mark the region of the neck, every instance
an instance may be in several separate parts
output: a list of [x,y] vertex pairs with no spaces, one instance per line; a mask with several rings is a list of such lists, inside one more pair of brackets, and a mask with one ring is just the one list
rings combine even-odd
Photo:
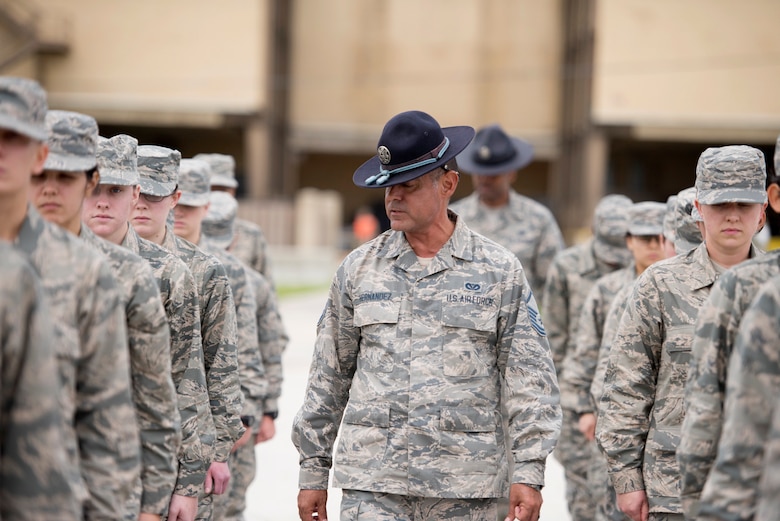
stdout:
[[120,226],[118,230],[109,236],[103,237],[102,238],[112,243],[117,245],[121,245],[129,229],[129,223],[126,222],[124,226]]
[[[74,235],[79,236],[81,231],[82,224],[80,218],[74,218],[69,222],[64,224],[63,228]],[[81,215],[81,211],[79,211],[79,215]]]
[[707,251],[711,260],[721,266],[728,269],[748,259],[752,242],[748,242],[747,245],[727,251],[716,251],[716,249],[707,245]]
[[142,237],[145,239],[158,245],[162,246],[166,236],[166,228],[164,227],[160,230],[156,231],[149,235]]
[[27,197],[23,195],[13,195],[6,197],[0,199],[0,239],[10,242],[13,242],[17,237],[27,213]]
[[455,229],[455,224],[446,215],[444,221],[440,220],[433,224],[427,230],[418,233],[412,232],[405,232],[405,236],[411,247],[417,256],[422,257],[431,257],[435,256],[444,244],[448,241]]
[[484,205],[490,208],[500,208],[506,206],[509,202],[509,195],[508,193],[501,197],[502,198],[486,199],[480,198],[480,202]]

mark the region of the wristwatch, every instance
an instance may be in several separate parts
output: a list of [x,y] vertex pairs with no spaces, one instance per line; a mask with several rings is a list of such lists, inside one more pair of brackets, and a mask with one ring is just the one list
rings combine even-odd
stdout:
[[264,416],[268,416],[269,417],[273,420],[276,420],[278,416],[278,411],[266,411],[268,412],[264,412]]
[[246,415],[240,417],[242,424],[246,427],[251,427],[255,422],[255,417],[251,415]]

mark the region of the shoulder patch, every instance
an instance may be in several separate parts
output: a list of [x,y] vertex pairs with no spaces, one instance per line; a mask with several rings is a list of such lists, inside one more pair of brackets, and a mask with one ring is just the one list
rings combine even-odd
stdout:
[[546,332],[544,328],[536,302],[532,292],[529,287],[528,295],[525,300],[529,318],[532,326],[541,337],[546,337]]

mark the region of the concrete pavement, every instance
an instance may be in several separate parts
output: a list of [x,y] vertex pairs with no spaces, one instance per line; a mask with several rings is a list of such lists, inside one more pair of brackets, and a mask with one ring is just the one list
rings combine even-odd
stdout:
[[[248,491],[246,521],[298,521],[296,502],[297,495],[298,455],[290,440],[292,419],[303,400],[306,382],[316,331],[316,323],[324,307],[326,295],[323,291],[310,294],[285,298],[280,303],[280,309],[290,340],[284,356],[284,375],[283,392],[280,403],[280,415],[276,423],[277,431],[275,438],[268,442],[257,446],[256,451],[258,463],[257,476]],[[562,467],[551,456],[548,461],[545,487],[543,491],[544,501],[541,514],[542,521],[570,521],[565,502],[565,486]],[[341,493],[339,489],[330,489],[328,505],[329,519],[337,520]]]

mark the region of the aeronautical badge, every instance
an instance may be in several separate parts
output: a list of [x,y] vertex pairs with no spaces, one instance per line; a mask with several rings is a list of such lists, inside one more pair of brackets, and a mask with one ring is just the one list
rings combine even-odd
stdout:
[[531,291],[530,290],[525,300],[531,325],[538,334],[543,337],[546,337],[546,332],[542,323],[536,302]]
[[389,150],[386,146],[382,145],[378,147],[378,156],[381,163],[385,165],[389,164],[391,160],[391,155]]

